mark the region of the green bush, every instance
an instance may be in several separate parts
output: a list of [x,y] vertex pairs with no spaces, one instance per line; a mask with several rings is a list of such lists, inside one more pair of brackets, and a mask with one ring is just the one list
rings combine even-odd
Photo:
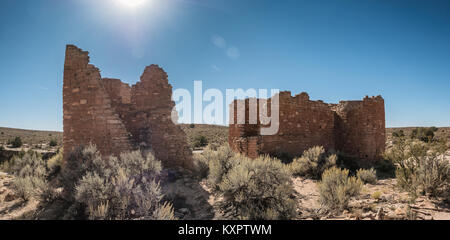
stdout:
[[239,161],[234,162],[234,166],[223,176],[223,180],[219,186],[224,199],[225,206],[230,207],[237,216],[242,219],[260,220],[269,219],[291,219],[295,214],[296,206],[296,202],[291,198],[294,193],[293,184],[288,171],[282,163],[277,159],[273,159],[267,156],[255,159],[251,159],[243,157],[239,158]]
[[334,167],[324,171],[322,177],[322,181],[318,184],[318,188],[320,196],[320,201],[322,205],[331,210],[336,211],[341,211],[347,208],[350,198],[359,194],[362,188],[363,183],[357,178],[348,176],[349,172],[348,170],[342,170],[338,168]]
[[206,137],[202,135],[195,137],[193,144],[193,148],[195,148],[204,147],[208,145],[208,141]]
[[295,175],[313,178],[314,179],[320,179],[323,172],[327,169],[336,165],[337,157],[335,154],[328,155],[323,147],[316,146],[304,151],[302,157],[294,159],[292,163],[288,165],[292,174]]
[[[79,210],[83,209],[83,215],[90,219],[154,219],[169,220],[174,219],[172,205],[162,202],[163,195],[159,184],[156,180],[162,169],[161,163],[151,154],[144,156],[138,151],[121,154],[119,158],[111,157],[107,160],[102,159],[95,146],[89,146],[86,148],[77,150],[69,157],[62,173],[65,185],[68,189],[67,193],[69,199],[73,200],[73,206],[69,214],[76,215],[80,215]],[[67,184],[70,179],[74,179],[74,184]],[[66,167],[75,171],[71,173]],[[81,167],[75,167],[77,162]]]
[[52,139],[49,143],[50,148],[51,147],[54,147],[58,145],[57,142],[57,140],[56,139]]
[[385,158],[390,160],[395,163],[397,168],[396,171],[397,185],[402,189],[408,191],[410,195],[413,199],[420,195],[438,196],[444,193],[446,188],[450,185],[450,165],[449,161],[445,159],[445,145],[438,142],[425,142],[414,140],[401,140],[385,153]]
[[12,148],[17,148],[22,147],[23,144],[21,139],[20,137],[17,137],[13,140],[9,141],[9,145],[10,144]]
[[366,169],[359,169],[357,172],[357,178],[361,180],[363,183],[376,184],[377,182],[377,175],[375,169],[372,168],[368,170]]

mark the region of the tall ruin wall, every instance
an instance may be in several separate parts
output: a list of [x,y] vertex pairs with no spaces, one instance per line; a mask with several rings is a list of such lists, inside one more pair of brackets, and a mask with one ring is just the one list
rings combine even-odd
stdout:
[[[344,101],[337,104],[328,104],[321,101],[311,101],[305,92],[292,97],[290,92],[279,92],[279,125],[278,132],[273,135],[260,135],[261,127],[268,127],[261,124],[259,109],[260,104],[266,104],[270,114],[272,100],[252,99],[256,102],[257,122],[252,124],[249,120],[251,103],[250,99],[242,100],[236,100],[230,105],[231,111],[229,131],[229,145],[235,151],[254,158],[261,154],[269,154],[275,156],[286,154],[293,156],[300,156],[305,150],[314,146],[322,146],[328,150],[335,150],[364,160],[370,163],[379,159],[385,148],[385,124],[384,101],[380,96],[371,98],[367,97],[361,101]],[[245,107],[245,122],[239,124],[238,120],[239,104]]]
[[94,143],[103,156],[118,155],[123,152],[135,150],[152,151],[157,159],[161,160],[165,167],[177,167],[192,168],[192,154],[187,143],[185,133],[171,121],[171,116],[174,105],[172,98],[172,88],[168,81],[168,77],[164,70],[156,65],[147,66],[139,82],[132,86],[122,82],[118,79],[101,78],[99,69],[89,63],[89,53],[69,44],[66,49],[66,56],[64,70],[63,102],[64,118],[64,159],[68,157],[69,153],[79,146]]

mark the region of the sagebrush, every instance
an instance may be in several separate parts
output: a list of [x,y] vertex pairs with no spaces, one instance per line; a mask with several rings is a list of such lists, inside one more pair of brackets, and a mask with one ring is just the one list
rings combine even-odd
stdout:
[[[160,160],[159,162],[151,153],[144,155],[139,151],[121,154],[118,158],[113,156],[104,161],[95,146],[92,145],[85,148],[79,148],[69,157],[61,175],[61,179],[64,184],[67,200],[72,201],[73,206],[65,217],[83,215],[90,219],[161,219],[170,220],[174,218],[172,205],[162,201],[163,195],[159,184],[156,179],[160,174],[162,169]],[[85,211],[80,214],[80,210]]]
[[322,205],[331,210],[336,211],[341,211],[347,208],[350,198],[356,196],[360,193],[363,184],[360,180],[355,177],[349,177],[349,171],[346,169],[343,170],[336,167],[334,167],[324,171],[321,182],[318,184],[318,188],[320,196],[320,201]]
[[324,171],[336,165],[337,157],[335,154],[327,154],[324,148],[320,146],[316,146],[304,151],[303,155],[299,158],[295,158],[291,164],[288,164],[292,174],[295,175],[307,177],[314,179],[319,179]]
[[244,157],[239,158],[239,160],[233,162],[233,167],[223,176],[223,180],[220,184],[220,190],[226,202],[226,206],[231,208],[240,219],[262,220],[266,219],[290,219],[295,215],[296,203],[293,198],[294,190],[292,186],[293,185],[288,169],[277,159],[273,159],[268,156],[264,156],[256,159],[251,159]]
[[446,190],[450,184],[450,165],[449,161],[445,159],[445,144],[438,142],[426,142],[414,140],[399,139],[392,148],[386,151],[385,158],[396,164],[396,173],[397,183],[400,188],[408,191],[412,198],[416,198],[417,196],[426,194],[435,197],[445,194]]
[[361,180],[363,183],[376,184],[377,182],[377,174],[375,169],[373,168],[369,169],[359,169],[356,173],[357,178]]
[[19,197],[25,200],[29,200],[31,197],[47,199],[49,191],[50,191],[48,183],[46,179],[47,173],[45,163],[39,154],[31,151],[25,153],[22,157],[18,156],[14,157],[10,164],[9,170],[13,173],[15,177],[12,186],[16,193]]

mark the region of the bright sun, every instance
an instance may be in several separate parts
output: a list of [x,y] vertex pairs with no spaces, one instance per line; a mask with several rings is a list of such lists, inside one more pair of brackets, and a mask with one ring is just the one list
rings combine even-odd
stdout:
[[135,8],[133,7],[137,7],[142,5],[148,0],[119,0],[119,2],[125,6]]

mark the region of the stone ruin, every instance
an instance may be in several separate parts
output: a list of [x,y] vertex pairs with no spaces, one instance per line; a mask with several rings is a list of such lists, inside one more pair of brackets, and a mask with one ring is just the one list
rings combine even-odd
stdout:
[[102,156],[118,155],[123,152],[135,150],[152,151],[157,159],[161,160],[164,166],[170,168],[175,167],[192,168],[192,153],[187,143],[185,133],[171,121],[172,111],[175,104],[172,100],[172,87],[168,82],[168,77],[162,68],[156,65],[147,66],[138,83],[130,86],[118,79],[102,78],[99,69],[89,63],[89,53],[71,45],[67,45],[64,69],[63,104],[64,116],[64,134],[63,138],[64,150],[63,156],[66,161],[70,152],[77,147],[91,143],[96,145]]
[[[230,106],[229,144],[234,151],[256,159],[259,154],[268,154],[274,156],[280,156],[284,154],[291,156],[300,156],[304,150],[314,146],[322,146],[326,149],[338,151],[348,156],[355,157],[368,164],[372,164],[380,159],[385,149],[385,116],[384,99],[380,96],[370,98],[366,97],[361,101],[342,101],[338,104],[328,104],[321,101],[311,101],[307,93],[302,93],[292,97],[290,91],[279,92],[279,125],[278,132],[273,135],[260,135],[260,129],[268,125],[261,124],[260,114],[258,111],[256,124],[250,124],[249,113],[250,99],[240,100],[235,100]],[[272,99],[253,99],[257,109],[264,103],[270,113]],[[238,105],[245,107],[245,121],[238,122]]]

